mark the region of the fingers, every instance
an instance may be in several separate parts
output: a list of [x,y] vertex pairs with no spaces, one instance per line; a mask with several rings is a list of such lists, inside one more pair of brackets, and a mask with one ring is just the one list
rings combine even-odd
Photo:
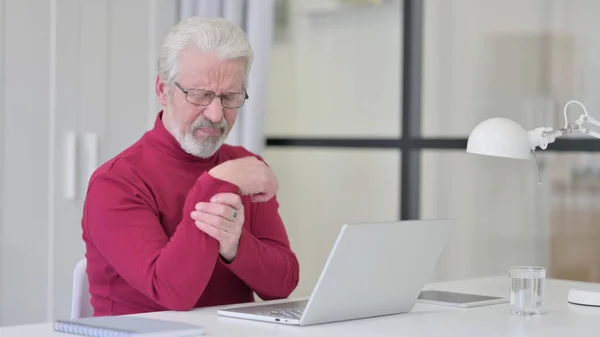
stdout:
[[190,215],[195,222],[197,226],[200,222],[209,225],[225,232],[232,233],[237,232],[236,224],[220,216],[204,212],[205,211],[195,211]]
[[269,173],[264,184],[265,187],[262,192],[258,193],[252,195],[251,199],[255,202],[265,202],[269,200],[275,196],[279,188],[279,184],[277,178],[269,169]]
[[231,193],[220,193],[215,195],[211,198],[211,202],[214,203],[223,204],[227,205],[236,210],[242,210],[243,208],[241,197],[237,194]]
[[[225,254],[223,256],[230,260],[234,257],[242,230],[243,222],[243,209],[239,215],[234,216],[232,221],[226,219],[222,216],[209,213],[203,210],[196,210],[191,212],[191,216],[197,228],[218,241],[220,245],[220,254]],[[231,207],[222,204],[210,203],[199,203],[196,207],[201,209],[205,207],[209,209],[226,209],[234,212],[234,214],[238,214],[236,210]]]
[[249,186],[250,188],[247,189],[245,194],[254,196],[259,195],[264,195],[267,197],[260,197],[256,199],[266,201],[276,194],[276,193],[279,188],[279,184],[277,179],[274,173],[267,164],[259,160],[255,160],[256,165],[254,169],[255,170],[251,170],[252,174],[246,178],[251,179]]
[[224,239],[224,235],[228,233],[218,228],[200,221],[196,221],[195,223],[196,227],[207,234],[215,239],[220,242]]
[[228,221],[234,221],[240,218],[240,215],[243,215],[243,207],[240,202],[240,204],[233,207],[226,204],[213,202],[209,203],[201,202],[196,204],[195,210],[199,212],[204,212],[213,215],[218,216]]
[[261,187],[258,192],[251,195],[251,200],[254,202],[265,202],[269,200],[275,196],[279,188],[279,184],[277,178],[269,168],[265,166],[266,170],[263,175],[260,183]]
[[276,192],[279,188],[279,183],[277,178],[273,172],[271,172],[273,184],[273,191]]
[[271,199],[274,195],[273,193],[260,193],[251,196],[251,200],[254,202],[265,202]]
[[274,195],[277,191],[279,188],[278,180],[271,170],[271,169],[265,166],[266,171],[263,176],[263,182],[262,180],[263,189],[261,194]]

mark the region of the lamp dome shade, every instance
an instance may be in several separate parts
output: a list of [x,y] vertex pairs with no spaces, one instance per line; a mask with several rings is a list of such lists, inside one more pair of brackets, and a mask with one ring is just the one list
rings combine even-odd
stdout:
[[470,134],[467,145],[467,153],[518,159],[529,159],[531,154],[531,143],[528,137],[527,131],[517,123],[512,120],[504,118],[492,118],[484,121],[477,125]]

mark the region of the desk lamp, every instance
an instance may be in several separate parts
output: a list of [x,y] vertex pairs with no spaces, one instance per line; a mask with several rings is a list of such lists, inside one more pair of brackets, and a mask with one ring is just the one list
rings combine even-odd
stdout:
[[[586,122],[600,127],[600,122],[589,116],[585,106],[578,101],[569,101],[564,108],[565,126],[560,129],[554,129],[550,127],[539,127],[528,131],[512,120],[504,118],[493,118],[483,121],[474,128],[469,137],[467,145],[467,152],[475,154],[516,159],[529,159],[533,153],[535,159],[538,176],[538,184],[542,183],[535,151],[537,147],[544,150],[560,136],[576,131],[600,139],[600,133],[591,131],[584,126]],[[576,289],[570,289],[568,299],[569,303],[600,307],[600,292],[592,292]],[[567,117],[567,107],[573,103],[580,105],[583,110],[583,114],[573,122],[569,123]]]

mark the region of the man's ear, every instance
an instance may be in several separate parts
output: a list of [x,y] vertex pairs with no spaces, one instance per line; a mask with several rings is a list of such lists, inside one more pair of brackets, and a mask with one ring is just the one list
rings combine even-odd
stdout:
[[156,93],[158,100],[163,107],[166,107],[168,103],[168,99],[169,91],[167,85],[161,80],[159,75],[157,75],[156,78],[156,82],[155,87]]

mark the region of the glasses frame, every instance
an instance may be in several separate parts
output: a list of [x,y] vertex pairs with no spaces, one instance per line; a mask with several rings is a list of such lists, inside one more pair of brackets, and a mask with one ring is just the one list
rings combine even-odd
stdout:
[[[214,92],[209,90],[199,89],[185,89],[177,82],[173,83],[186,95],[186,101],[191,104],[198,106],[206,106],[210,105],[215,98],[216,97],[220,98],[222,107],[228,109],[237,109],[243,106],[249,97],[246,90],[243,92],[233,92],[223,93],[218,95]],[[238,107],[233,107],[225,106],[223,100],[223,96],[229,94],[244,94],[244,101]],[[210,101],[205,105],[192,102],[188,99],[188,93],[195,91],[211,94]]]

